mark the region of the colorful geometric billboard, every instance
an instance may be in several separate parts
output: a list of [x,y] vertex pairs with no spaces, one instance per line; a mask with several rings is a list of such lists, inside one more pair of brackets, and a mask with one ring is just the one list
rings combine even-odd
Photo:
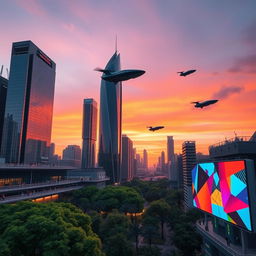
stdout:
[[193,205],[198,208],[225,220],[248,230],[252,231],[248,193],[245,161],[233,161],[210,163],[205,163],[197,164],[192,171],[192,185]]

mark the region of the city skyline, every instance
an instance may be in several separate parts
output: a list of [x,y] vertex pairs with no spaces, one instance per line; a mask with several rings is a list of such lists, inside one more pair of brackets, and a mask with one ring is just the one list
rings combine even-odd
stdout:
[[[49,8],[46,3],[36,1],[10,1],[3,4],[0,20],[8,24],[5,39],[0,48],[1,63],[9,68],[12,42],[30,40],[52,57],[58,66],[56,84],[52,140],[56,145],[56,152],[60,155],[65,146],[71,144],[81,145],[82,117],[82,98],[91,96],[99,103],[99,74],[93,71],[94,67],[105,64],[114,49],[114,37],[118,34],[118,49],[122,55],[122,68],[132,67],[145,69],[147,73],[139,79],[126,82],[123,88],[123,133],[131,138],[138,153],[142,154],[144,148],[148,150],[149,166],[157,162],[157,156],[166,148],[166,136],[173,135],[175,142],[175,153],[181,152],[181,143],[186,140],[196,140],[198,152],[208,153],[208,146],[223,140],[227,137],[234,137],[234,130],[240,136],[252,134],[256,123],[254,117],[256,106],[255,100],[256,92],[254,83],[256,66],[255,50],[256,40],[254,34],[256,23],[254,16],[255,2],[249,0],[247,5],[237,2],[230,1],[220,4],[204,1],[183,4],[176,0],[169,3],[158,3],[147,1],[114,4],[113,2],[104,3],[100,6],[93,3],[78,2],[76,6],[66,1],[57,1]],[[190,102],[209,99],[213,97],[220,99],[218,103],[205,109],[195,109]],[[192,68],[198,69],[196,73],[186,77],[179,77],[176,72]],[[165,129],[151,134],[145,127],[149,125],[164,125]],[[17,31],[17,22],[23,27],[22,31]],[[181,7],[184,15],[180,18],[176,13],[181,13]],[[127,10],[119,14],[118,9]],[[104,29],[100,24],[105,20]],[[128,5],[135,8],[127,8]],[[132,15],[133,19],[128,19]]]

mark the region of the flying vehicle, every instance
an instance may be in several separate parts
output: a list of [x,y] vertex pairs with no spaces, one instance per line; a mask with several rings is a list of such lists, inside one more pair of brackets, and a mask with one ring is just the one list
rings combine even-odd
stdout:
[[153,131],[153,132],[157,130],[162,129],[165,127],[163,126],[158,126],[154,127],[150,126],[148,127],[147,127],[149,131]]
[[184,76],[184,77],[193,73],[197,71],[195,70],[190,70],[186,71],[176,72],[180,74],[180,76]]
[[118,82],[125,81],[131,79],[136,78],[144,74],[145,72],[144,70],[140,70],[132,69],[116,71],[113,72],[109,70],[98,68],[93,69],[96,71],[102,72],[103,74],[101,78],[107,81],[112,82]]
[[194,108],[195,107],[198,108],[202,108],[212,104],[214,104],[218,102],[218,100],[206,100],[208,101],[197,102],[199,101],[193,102],[190,103],[195,104]]

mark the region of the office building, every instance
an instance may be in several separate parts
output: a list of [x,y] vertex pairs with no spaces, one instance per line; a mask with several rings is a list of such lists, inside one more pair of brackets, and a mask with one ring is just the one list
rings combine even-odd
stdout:
[[[234,175],[229,179],[231,184],[231,190],[236,189],[237,192],[231,195],[234,199],[239,198],[248,202],[249,208],[251,212],[247,218],[243,208],[246,204],[242,205],[239,210],[235,211],[235,200],[233,204],[232,203],[233,209],[231,213],[228,209],[224,207],[225,212],[219,210],[210,215],[205,213],[204,221],[198,221],[196,226],[198,233],[203,237],[202,250],[203,255],[216,256],[231,256],[235,255],[244,256],[249,256],[256,255],[256,231],[254,227],[250,232],[244,226],[243,228],[236,224],[232,223],[233,219],[223,220],[223,216],[227,215],[226,211],[238,222],[244,221],[249,226],[250,223],[255,226],[255,214],[256,202],[252,199],[253,193],[255,199],[255,184],[256,179],[255,175],[256,157],[256,145],[255,134],[250,137],[235,137],[213,145],[209,147],[209,153],[211,161],[215,162],[243,160],[246,160],[246,164],[245,169],[240,172],[240,174],[235,173],[235,177],[238,177],[238,181],[243,181],[243,183],[236,183],[234,187]],[[252,170],[247,163],[247,159],[253,161]],[[243,185],[243,192],[239,194],[239,189],[241,189],[241,185]],[[220,192],[224,194],[225,190],[220,189]],[[216,216],[221,213],[222,218]],[[242,197],[241,194],[245,195],[246,193],[250,194]],[[246,175],[241,175],[244,171]],[[249,174],[251,178],[248,180]],[[249,185],[253,183],[253,187]],[[233,169],[231,173],[234,173]]]
[[1,150],[2,135],[4,123],[4,116],[5,112],[6,98],[7,90],[8,80],[0,75],[0,148]]
[[182,145],[182,155],[183,175],[183,179],[184,199],[184,206],[185,210],[186,210],[192,207],[192,175],[191,173],[196,163],[196,148],[195,141],[184,141]]
[[124,182],[132,180],[134,171],[134,161],[133,144],[132,140],[127,136],[126,135],[122,135],[122,155],[121,174],[121,182]]
[[68,145],[63,151],[62,155],[62,159],[60,160],[58,160],[58,165],[63,166],[67,166],[79,168],[81,167],[81,150],[80,146],[76,145]]
[[[98,165],[104,168],[108,177],[110,177],[110,183],[119,183],[120,181],[121,148],[122,115],[122,90],[120,82],[110,82],[103,79],[101,80],[100,99],[100,113],[99,140],[99,144]],[[105,68],[107,70],[116,71],[120,71],[120,55],[116,51],[107,64]]]
[[95,152],[96,148],[97,118],[97,104],[95,100],[93,99],[84,99],[83,110],[83,116],[82,137],[83,141],[82,150],[82,162],[81,167],[82,169],[95,167]]
[[138,154],[136,153],[137,169],[138,168],[142,167],[141,166],[141,159],[140,154]]
[[161,153],[161,167],[162,173],[164,173],[166,168],[165,156],[165,152],[163,150]]
[[173,136],[167,136],[167,164],[170,160],[171,162],[174,157],[174,143]]
[[138,165],[136,155],[137,157],[136,148],[133,148],[133,164],[134,162],[133,167],[133,177],[132,178],[136,177],[137,175]]
[[63,151],[62,159],[65,160],[81,160],[81,150],[80,146],[76,145],[68,145]]
[[146,170],[148,170],[148,154],[146,149],[144,149],[143,152],[143,168]]
[[46,54],[30,41],[14,42],[12,48],[10,71],[6,103],[4,126],[2,139],[1,155],[7,163],[26,163],[31,164],[44,162],[48,157],[51,137],[53,105],[55,81],[55,64]]

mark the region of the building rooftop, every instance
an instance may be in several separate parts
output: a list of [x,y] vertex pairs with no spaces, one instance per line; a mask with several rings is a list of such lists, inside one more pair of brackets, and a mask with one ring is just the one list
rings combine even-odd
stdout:
[[256,136],[254,132],[254,135],[250,137],[251,136],[242,136],[244,137],[239,136],[233,137],[235,138],[226,139],[223,141],[216,144],[210,146],[209,149],[209,153],[211,157],[222,157],[230,155],[256,155]]

